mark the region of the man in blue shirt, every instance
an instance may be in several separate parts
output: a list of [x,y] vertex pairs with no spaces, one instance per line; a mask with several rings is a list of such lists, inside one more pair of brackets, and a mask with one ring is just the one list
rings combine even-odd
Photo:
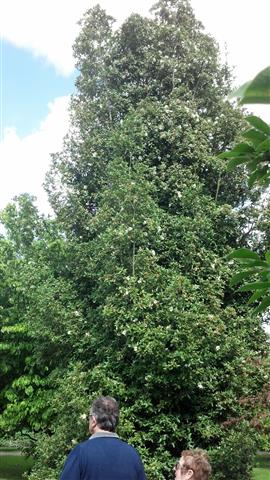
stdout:
[[100,396],[93,402],[90,413],[89,430],[92,435],[88,440],[79,444],[70,452],[63,469],[60,480],[146,480],[144,469],[140,458],[136,450],[118,437],[115,431],[119,418],[119,409],[118,404],[114,398],[106,396]]

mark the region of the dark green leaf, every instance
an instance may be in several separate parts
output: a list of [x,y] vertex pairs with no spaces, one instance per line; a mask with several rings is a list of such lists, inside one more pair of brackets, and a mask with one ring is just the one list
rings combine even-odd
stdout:
[[261,169],[258,169],[250,175],[249,180],[248,178],[248,183],[249,187],[252,187],[256,181],[260,180],[267,176],[268,168],[267,166]]
[[260,260],[260,258],[258,254],[248,249],[244,248],[239,248],[241,249],[233,250],[228,256],[228,258],[232,258],[239,259],[243,258],[244,259],[249,259]]
[[[218,155],[218,158],[226,159],[227,158],[233,158],[240,157],[248,159],[250,157],[241,153],[234,150],[231,150]],[[254,151],[254,150],[251,152],[246,152],[249,153],[253,153]]]
[[253,303],[260,298],[265,294],[265,290],[257,290],[259,291],[255,291],[249,299],[248,302],[248,304],[252,304]]
[[233,150],[226,152],[224,152],[218,155],[219,158],[234,158],[246,153],[252,153],[254,152],[254,148],[250,145],[246,143],[240,143],[236,145]]
[[249,291],[252,290],[268,290],[270,287],[270,281],[266,282],[251,282],[240,287],[238,291],[243,292]]
[[247,163],[247,167],[248,169],[251,173],[255,171],[258,167],[261,162],[264,162],[264,159],[262,155],[261,154],[259,155],[251,161]]
[[231,278],[230,285],[233,286],[240,282],[242,280],[246,278],[251,276],[253,273],[253,272],[249,270],[244,270],[246,271],[242,271],[236,274]]
[[270,103],[270,67],[267,67],[258,74],[253,80],[249,81],[242,85],[237,89],[233,91],[229,98],[230,99],[236,97],[240,100],[239,104],[246,104],[261,103],[266,104]]
[[267,251],[265,254],[265,258],[268,263],[270,264],[270,251]]
[[234,158],[229,161],[227,165],[227,171],[230,171],[234,169],[235,167],[240,165],[243,164],[249,163],[250,157],[245,156],[243,157]]
[[254,311],[255,316],[256,315],[265,311],[270,305],[270,296],[267,296],[259,305]]
[[269,269],[269,264],[266,262],[261,260],[257,261],[252,259],[238,259],[241,263],[245,263],[245,268],[263,267],[267,270]]
[[246,153],[250,153],[254,152],[254,148],[250,145],[247,143],[239,143],[234,147],[233,152],[236,152],[238,154]]

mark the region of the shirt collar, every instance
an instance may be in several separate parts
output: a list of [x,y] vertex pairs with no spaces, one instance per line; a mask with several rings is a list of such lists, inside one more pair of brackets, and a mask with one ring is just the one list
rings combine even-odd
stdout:
[[91,435],[92,436],[88,439],[90,440],[96,438],[101,438],[105,437],[114,438],[119,438],[119,436],[114,432],[105,431],[103,432],[97,432]]

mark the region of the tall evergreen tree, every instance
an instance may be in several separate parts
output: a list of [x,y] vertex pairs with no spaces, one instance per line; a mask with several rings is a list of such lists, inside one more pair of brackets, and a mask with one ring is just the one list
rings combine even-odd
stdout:
[[226,288],[230,267],[222,260],[230,248],[244,242],[243,230],[254,215],[243,171],[227,174],[224,162],[215,155],[229,146],[243,125],[243,116],[224,98],[231,88],[229,68],[220,62],[218,49],[214,39],[204,33],[202,24],[196,20],[188,0],[161,0],[152,7],[153,18],[131,15],[117,31],[113,30],[113,20],[98,6],[88,11],[81,22],[81,31],[74,48],[79,74],[71,106],[72,128],[63,151],[55,156],[48,183],[51,201],[68,235],[79,243],[77,261],[83,273],[78,275],[77,283],[83,291],[89,331],[94,340],[89,342],[80,358],[96,380],[89,380],[90,392],[110,390],[124,402],[126,422],[122,429],[127,438],[142,449],[150,478],[168,478],[169,455],[176,455],[181,447],[196,445],[207,447],[218,444],[223,434],[221,424],[230,417],[241,417],[245,408],[238,400],[263,386],[265,370],[256,367],[265,354],[264,336],[259,319],[251,319],[238,297]]
[[228,67],[220,63],[218,50],[215,41],[203,32],[202,25],[195,18],[188,1],[160,1],[153,7],[154,19],[147,19],[133,14],[115,33],[112,19],[98,6],[87,12],[81,23],[82,30],[75,44],[74,50],[79,75],[76,83],[78,92],[73,97],[71,106],[72,128],[64,150],[54,157],[54,164],[48,182],[48,188],[54,208],[76,233],[83,233],[84,213],[96,211],[99,190],[106,179],[106,167],[111,159],[119,155],[128,162],[145,162],[153,166],[166,168],[174,164],[183,164],[198,173],[213,196],[230,203],[241,202],[244,185],[241,176],[221,174],[222,165],[213,160],[211,156],[221,151],[232,142],[241,124],[241,114],[223,99],[230,89],[230,77]]

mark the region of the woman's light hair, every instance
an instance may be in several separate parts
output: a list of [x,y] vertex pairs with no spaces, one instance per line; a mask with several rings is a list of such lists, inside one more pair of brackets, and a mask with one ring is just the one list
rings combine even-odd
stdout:
[[207,480],[210,475],[212,471],[211,467],[207,453],[203,450],[199,449],[194,449],[192,450],[186,450],[182,451],[181,455],[182,461],[182,469],[191,469],[194,474],[193,480]]

